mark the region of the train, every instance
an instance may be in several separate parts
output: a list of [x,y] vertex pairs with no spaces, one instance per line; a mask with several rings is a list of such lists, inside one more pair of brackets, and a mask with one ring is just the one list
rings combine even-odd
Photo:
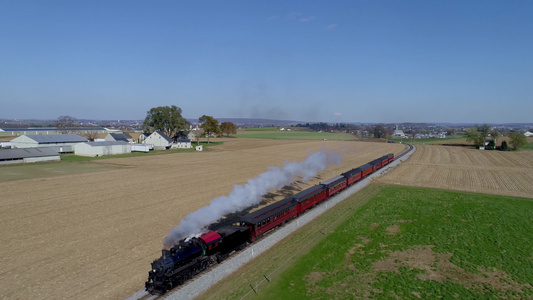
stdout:
[[306,211],[323,202],[392,162],[396,158],[392,152],[372,161],[334,177],[277,202],[245,215],[234,225],[224,226],[215,230],[211,230],[196,238],[189,238],[180,241],[169,249],[162,249],[162,256],[151,263],[151,269],[148,273],[148,279],[145,284],[145,290],[149,293],[155,295],[162,295],[215,264],[221,263],[233,253],[243,249],[249,244],[254,242],[269,232],[289,221],[298,217]]

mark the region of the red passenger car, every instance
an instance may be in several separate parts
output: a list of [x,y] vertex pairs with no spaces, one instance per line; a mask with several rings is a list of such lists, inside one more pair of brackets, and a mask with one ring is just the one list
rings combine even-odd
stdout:
[[347,187],[347,181],[345,177],[340,175],[335,177],[321,183],[324,187],[326,189],[327,193],[326,197],[330,197],[334,195]]
[[298,203],[298,216],[306,210],[327,198],[327,191],[323,185],[316,185],[312,187],[302,191],[290,197]]
[[346,178],[347,185],[351,185],[356,182],[360,180],[362,177],[362,171],[361,167],[360,167],[353,169],[341,174]]
[[394,154],[392,153],[390,153],[384,156],[386,157],[383,163],[383,165],[385,165],[391,163],[393,160],[394,162]]
[[250,236],[252,241],[266,232],[288,220],[298,215],[297,206],[297,202],[291,198],[286,198],[249,214],[245,216],[241,219],[241,224],[249,228],[250,230]]
[[365,164],[359,167],[362,171],[362,178],[366,177],[367,176],[371,173],[373,172],[373,170],[372,165],[368,164]]

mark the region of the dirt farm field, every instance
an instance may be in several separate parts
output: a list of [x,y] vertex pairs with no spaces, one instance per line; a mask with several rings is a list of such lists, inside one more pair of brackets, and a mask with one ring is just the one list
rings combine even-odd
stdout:
[[444,146],[416,145],[417,150],[410,159],[393,170],[386,176],[379,178],[378,182],[415,186],[426,187],[495,194],[533,198],[533,151],[508,152],[494,151],[485,151],[461,147]]
[[405,149],[404,145],[379,143],[319,141],[286,141],[243,139],[228,139],[224,144],[202,152],[100,160],[90,163],[103,165],[100,171],[0,182],[0,219],[2,223],[0,234],[0,295],[5,299],[122,299],[143,288],[151,261],[159,256],[163,238],[185,215],[206,205],[214,198],[227,195],[235,184],[241,184],[267,170],[268,166],[281,166],[284,161],[301,161],[312,151],[318,151],[324,148],[335,150],[342,154],[342,164],[331,166],[310,182],[299,185],[302,189],[390,152],[397,154]]

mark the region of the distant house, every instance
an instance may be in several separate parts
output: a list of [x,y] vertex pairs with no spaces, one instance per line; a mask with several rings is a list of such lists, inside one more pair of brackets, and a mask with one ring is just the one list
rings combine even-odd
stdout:
[[204,130],[201,128],[193,128],[195,129],[190,129],[192,130],[188,133],[187,138],[193,142],[196,142],[197,140],[197,135],[198,137],[202,135],[203,135]]
[[121,154],[127,154],[131,153],[131,144],[127,142],[121,141],[105,141],[103,142],[86,142],[77,144],[74,151],[75,155],[84,156],[99,156]]
[[147,133],[145,132],[139,135],[141,136],[138,137],[138,141],[136,142],[140,143],[144,143],[145,139],[149,137],[150,135],[150,133]]
[[60,161],[60,154],[52,148],[21,148],[17,149],[4,149],[0,150],[0,165],[22,163],[42,162],[49,161]]
[[174,141],[161,131],[157,130],[144,139],[143,144],[152,144],[155,150],[161,150],[170,149]]
[[110,133],[105,137],[105,141],[120,141],[129,142],[133,142],[133,138],[127,133]]
[[50,134],[48,135],[26,135],[20,136],[11,140],[11,144],[13,148],[40,148],[44,147],[53,148],[57,152],[63,153],[66,152],[74,152],[74,145],[88,141],[87,139],[75,134]]
[[528,131],[523,134],[527,137],[529,137],[533,136],[533,133],[529,131]]
[[172,144],[172,148],[178,148],[183,149],[183,148],[187,149],[192,148],[191,140],[189,139],[176,139],[174,143]]
[[404,132],[402,131],[404,130],[394,130],[393,136],[396,136],[406,138],[406,136]]

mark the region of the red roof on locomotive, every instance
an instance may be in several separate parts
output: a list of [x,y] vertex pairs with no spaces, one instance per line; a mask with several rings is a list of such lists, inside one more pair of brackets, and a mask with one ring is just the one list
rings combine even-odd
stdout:
[[200,237],[203,241],[204,240],[207,245],[209,245],[218,241],[221,237],[218,233],[213,231],[209,231]]

